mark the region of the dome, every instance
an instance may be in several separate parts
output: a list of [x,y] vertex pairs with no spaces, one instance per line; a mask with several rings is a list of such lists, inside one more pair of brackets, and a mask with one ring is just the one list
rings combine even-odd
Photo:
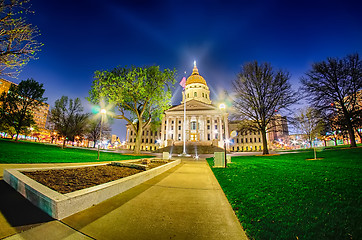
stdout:
[[196,63],[194,63],[194,66],[192,74],[187,78],[186,85],[196,83],[200,83],[206,85],[207,85],[205,79],[200,75],[199,74],[198,70],[196,66]]

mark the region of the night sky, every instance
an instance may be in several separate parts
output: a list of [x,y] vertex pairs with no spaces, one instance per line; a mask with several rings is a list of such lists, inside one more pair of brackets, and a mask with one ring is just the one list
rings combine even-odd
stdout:
[[[239,71],[242,64],[253,60],[270,62],[274,67],[289,71],[292,76],[291,80],[296,90],[299,86],[299,79],[310,67],[313,62],[324,60],[328,57],[343,57],[348,54],[355,53],[362,55],[362,3],[358,1],[250,1],[138,1],[130,0],[126,1],[106,0],[98,1],[64,0],[60,1],[40,0],[31,0],[34,15],[27,16],[28,20],[39,28],[42,35],[37,39],[45,44],[38,55],[39,59],[31,61],[23,70],[19,78],[11,81],[18,82],[23,79],[32,78],[44,84],[46,90],[45,94],[51,107],[63,95],[80,98],[87,112],[91,110],[86,99],[91,86],[94,70],[110,70],[117,66],[135,66],[158,65],[162,68],[175,68],[178,72],[177,82],[183,77],[185,71],[190,75],[195,59],[200,73],[206,80],[211,91],[211,99],[215,101],[223,90],[232,91],[231,83]],[[115,120],[113,127],[113,133],[118,135],[122,141],[125,137],[125,121]],[[181,99],[181,88],[177,85],[174,90],[173,104],[179,104]]]

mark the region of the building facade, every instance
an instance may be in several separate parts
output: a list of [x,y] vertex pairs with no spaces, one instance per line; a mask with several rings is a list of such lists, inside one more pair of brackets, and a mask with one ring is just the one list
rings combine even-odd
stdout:
[[[183,145],[184,137],[187,144],[195,144],[205,146],[217,146],[223,148],[224,144],[223,139],[230,139],[230,135],[232,136],[231,141],[226,144],[229,151],[262,151],[263,146],[260,132],[242,131],[238,130],[238,121],[229,122],[227,113],[211,102],[209,88],[206,81],[199,73],[195,62],[192,74],[187,78],[181,103],[165,111],[161,126],[156,130],[151,131],[150,127],[146,127],[143,132],[141,142],[141,150],[153,151],[163,147]],[[128,123],[127,128],[126,143],[127,149],[134,149],[135,141],[135,132]],[[184,121],[184,109],[186,109],[186,121]]]

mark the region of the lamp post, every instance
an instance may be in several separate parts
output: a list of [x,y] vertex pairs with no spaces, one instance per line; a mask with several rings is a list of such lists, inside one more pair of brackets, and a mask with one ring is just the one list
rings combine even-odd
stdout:
[[225,103],[224,105],[223,103],[219,105],[219,107],[222,113],[223,128],[223,132],[224,148],[224,163],[225,168],[227,167],[227,163],[226,150],[226,135],[225,131],[226,129],[226,125],[224,117],[225,114],[224,113],[226,106],[225,108]]
[[101,115],[101,119],[100,130],[99,142],[98,147],[98,156],[97,160],[101,159],[100,158],[100,145],[102,141],[102,132],[103,120],[104,116],[106,113],[106,109],[103,109],[103,107],[100,111]]

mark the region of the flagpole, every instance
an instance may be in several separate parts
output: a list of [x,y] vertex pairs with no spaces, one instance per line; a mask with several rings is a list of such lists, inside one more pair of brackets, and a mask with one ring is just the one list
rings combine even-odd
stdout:
[[183,155],[186,155],[186,102],[185,87],[183,91],[184,97],[184,114],[183,135],[184,136],[183,139],[184,143],[183,144]]

